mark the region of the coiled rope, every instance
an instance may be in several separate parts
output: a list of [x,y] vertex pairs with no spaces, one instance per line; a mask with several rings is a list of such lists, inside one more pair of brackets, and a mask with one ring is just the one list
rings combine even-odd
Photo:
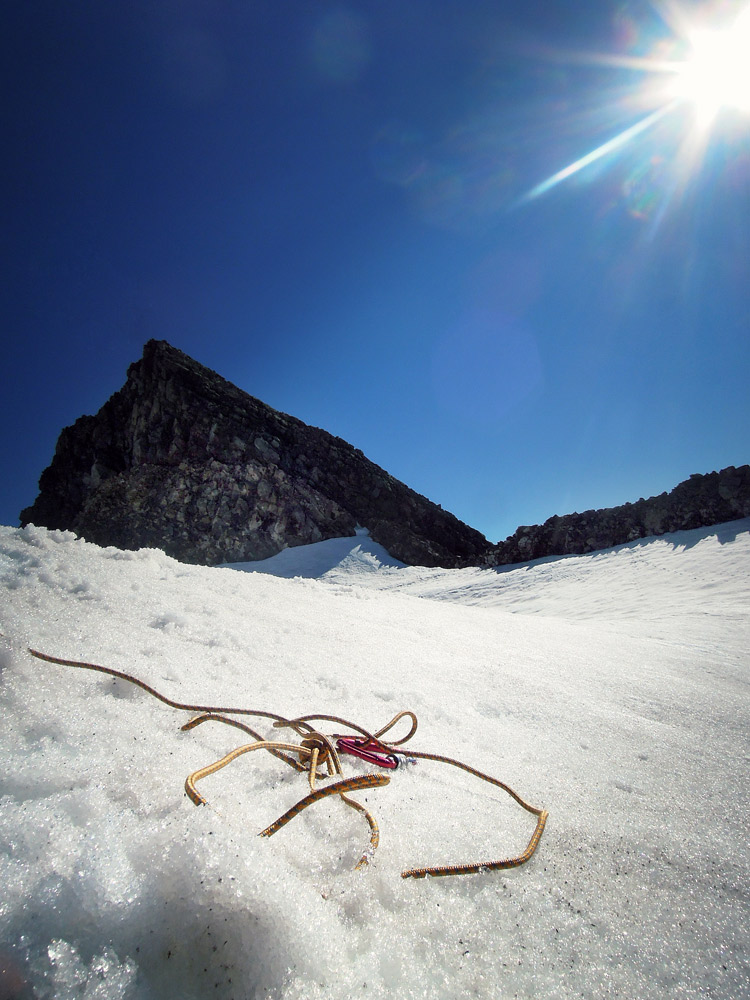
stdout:
[[[188,704],[168,698],[143,681],[128,673],[91,663],[58,658],[30,648],[28,652],[38,659],[60,665],[92,670],[132,683],[163,703],[176,709],[200,714],[180,727],[184,732],[206,722],[220,722],[234,727],[251,736],[255,742],[238,747],[219,760],[189,774],[184,785],[187,795],[195,805],[207,805],[207,800],[197,791],[196,783],[247,753],[263,749],[296,769],[308,773],[310,792],[258,835],[270,837],[311,804],[336,794],[349,806],[362,814],[370,827],[370,844],[355,867],[359,869],[368,863],[379,843],[379,827],[372,814],[360,803],[348,797],[347,792],[387,785],[391,778],[375,773],[344,777],[340,756],[334,741],[340,741],[340,749],[376,761],[380,755],[392,762],[397,754],[405,756],[407,751],[397,749],[412,738],[417,728],[417,716],[409,710],[400,712],[385,726],[373,733],[356,724],[335,715],[312,714],[289,719],[275,713],[260,710]],[[536,826],[525,850],[518,857],[456,865],[412,868],[401,873],[404,879],[469,874],[517,867],[528,861],[536,851],[548,817],[548,811],[529,805],[507,784],[460,761],[443,755],[409,750],[408,758],[434,761],[454,766],[505,791],[525,810],[537,817]],[[245,723],[228,717],[232,715],[254,716],[272,720],[274,728],[290,728],[301,738],[299,744],[267,740]],[[364,738],[360,741],[339,734],[325,735],[309,724],[313,722],[335,722]],[[409,732],[402,739],[386,742],[382,739],[403,717],[412,720]],[[316,780],[335,776],[340,779],[316,789]],[[318,767],[324,765],[328,773],[318,774]],[[383,766],[392,767],[396,764],[383,762]]]

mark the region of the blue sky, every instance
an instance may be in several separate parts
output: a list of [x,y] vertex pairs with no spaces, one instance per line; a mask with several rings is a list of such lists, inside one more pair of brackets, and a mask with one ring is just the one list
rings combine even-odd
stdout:
[[[688,475],[750,461],[750,116],[729,105],[699,130],[694,102],[683,100],[665,114],[664,74],[639,61],[686,59],[686,25],[727,26],[742,8],[736,3],[657,5],[644,3],[385,0],[340,3],[288,0],[131,0],[122,4],[27,0],[3,5],[1,38],[5,101],[2,393],[0,397],[0,523],[17,524],[19,509],[32,502],[62,426],[98,409],[119,386],[148,338],[165,339],[266,403],[347,439],[382,467],[495,540],[551,515],[636,500],[669,489]],[[547,188],[543,183],[657,112],[657,121]]]

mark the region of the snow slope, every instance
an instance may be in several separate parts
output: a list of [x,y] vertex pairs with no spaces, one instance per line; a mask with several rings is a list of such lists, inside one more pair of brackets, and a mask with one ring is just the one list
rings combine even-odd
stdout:
[[[68,533],[0,527],[0,997],[226,998],[444,997],[750,997],[750,849],[748,843],[748,765],[750,764],[750,520],[501,571],[438,571],[388,565],[365,536],[345,541],[343,556],[289,550],[281,574],[183,566],[155,550],[98,549]],[[537,854],[524,868],[439,880],[401,880],[400,871],[418,865],[500,858],[521,852],[534,820],[499,790],[438,763],[420,762],[391,773],[390,785],[359,793],[380,823],[381,845],[363,871],[352,870],[368,839],[367,824],[339,801],[327,799],[302,813],[270,840],[255,835],[305,794],[305,778],[267,755],[249,754],[202,782],[210,807],[196,808],[183,794],[187,774],[246,742],[245,734],[211,723],[183,734],[186,715],[121,680],[32,659],[26,646],[131,672],[176,701],[236,704],[291,716],[314,711],[343,715],[375,730],[404,707],[419,715],[415,749],[454,755],[508,783],[551,815]],[[374,768],[345,759],[347,774]]]
[[236,568],[287,577],[324,578],[327,582],[360,586],[476,606],[494,606],[507,611],[582,619],[629,620],[664,622],[664,618],[694,621],[698,617],[705,628],[707,618],[746,613],[750,517],[716,526],[648,538],[581,556],[550,557],[488,571],[476,568],[448,571],[418,567],[405,567],[394,560],[364,533],[364,537],[333,539],[310,546],[288,549],[268,560],[232,565]]

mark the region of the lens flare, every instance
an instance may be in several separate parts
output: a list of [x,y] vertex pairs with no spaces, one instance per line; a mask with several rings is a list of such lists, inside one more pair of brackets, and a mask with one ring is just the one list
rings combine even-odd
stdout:
[[615,151],[643,132],[650,128],[675,106],[671,104],[654,112],[632,126],[583,156],[536,186],[523,197],[521,201],[530,201],[547,192],[560,183],[590,164]]
[[[593,163],[624,149],[651,130],[663,138],[667,134],[675,150],[669,197],[685,186],[689,177],[697,172],[709,150],[710,132],[723,109],[750,113],[750,6],[744,7],[731,23],[709,28],[691,23],[673,5],[670,9],[673,38],[654,42],[651,55],[595,54],[571,57],[571,61],[620,70],[633,70],[639,78],[628,95],[631,103],[653,108],[640,119],[534,186],[516,204],[520,205],[535,200]],[[647,162],[660,162],[662,150],[654,148],[655,140],[645,152]],[[704,24],[714,14],[709,6],[704,11]],[[631,213],[637,218],[651,213],[638,211]],[[681,47],[680,59],[673,57]],[[632,29],[628,37],[635,39]],[[692,114],[683,114],[692,108]]]

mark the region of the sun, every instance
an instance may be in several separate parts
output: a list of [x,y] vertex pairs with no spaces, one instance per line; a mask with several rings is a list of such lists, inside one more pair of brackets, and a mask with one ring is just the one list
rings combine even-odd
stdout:
[[723,30],[693,30],[688,37],[690,49],[687,59],[675,66],[674,78],[667,87],[668,95],[681,101],[690,101],[695,107],[699,118],[710,122],[723,107],[750,111],[750,6],[741,13],[733,24]]
[[[636,75],[633,87],[622,92],[621,106],[641,104],[648,113],[526,192],[515,204],[522,205],[538,198],[599,160],[620,155],[626,147],[639,148],[649,164],[671,162],[671,183],[661,182],[665,190],[664,204],[686,189],[689,179],[699,176],[701,165],[711,153],[712,132],[722,124],[735,134],[745,130],[745,123],[738,118],[719,123],[720,111],[731,111],[742,117],[750,112],[750,4],[729,0],[736,13],[734,19],[718,26],[716,22],[718,0],[706,4],[701,12],[702,24],[671,0],[653,2],[669,29],[669,38],[655,39],[651,54],[571,54],[570,63],[588,64],[620,70],[632,70]],[[601,107],[602,114],[610,110],[615,117],[623,109],[616,104]],[[655,171],[637,169],[636,174],[642,178]],[[634,22],[633,36],[642,42]],[[623,190],[633,190],[630,177]],[[670,149],[657,145],[666,141]]]

